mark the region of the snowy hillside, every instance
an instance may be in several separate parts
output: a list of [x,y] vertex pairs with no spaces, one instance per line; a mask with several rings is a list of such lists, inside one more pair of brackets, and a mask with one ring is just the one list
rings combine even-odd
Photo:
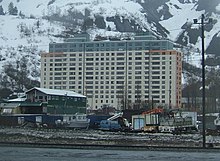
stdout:
[[[91,34],[92,38],[98,35],[104,36],[113,34],[118,35],[121,33],[134,32],[138,30],[150,30],[156,35],[161,38],[166,38],[183,45],[194,49],[193,51],[194,55],[199,55],[195,51],[200,48],[201,44],[200,32],[199,25],[192,24],[194,18],[200,18],[202,13],[212,18],[214,23],[209,26],[205,31],[207,53],[216,54],[219,49],[215,44],[220,42],[220,0],[213,0],[208,2],[205,0],[33,0],[0,0],[0,71],[3,72],[3,65],[11,62],[15,65],[23,57],[27,58],[30,69],[30,78],[39,80],[40,52],[48,52],[48,44],[51,42],[58,42],[63,41],[63,38],[72,36],[76,32],[85,30]],[[198,57],[193,63],[198,64]],[[195,59],[192,54],[191,59]],[[216,46],[213,49],[212,45]]]

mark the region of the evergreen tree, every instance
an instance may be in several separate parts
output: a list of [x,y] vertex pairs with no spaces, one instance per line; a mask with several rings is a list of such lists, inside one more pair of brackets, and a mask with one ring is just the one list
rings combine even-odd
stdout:
[[96,16],[95,21],[96,26],[101,29],[105,29],[106,28],[106,24],[104,18],[101,16]]
[[0,9],[0,15],[5,15],[4,10],[1,4]]
[[23,18],[26,16],[20,11],[19,14],[20,17]]
[[40,21],[38,20],[36,24],[37,28],[41,27],[40,26]]
[[9,16],[10,15],[17,15],[18,14],[18,10],[17,7],[14,7],[14,4],[11,2],[8,7]]
[[8,11],[11,16],[12,14],[14,9],[14,5],[11,1],[8,7]]
[[108,24],[107,30],[110,31],[111,31],[111,28]]
[[9,82],[7,77],[5,74],[4,76],[0,75],[1,81],[0,79],[0,84],[1,88],[8,88],[9,86]]
[[12,16],[13,15],[18,15],[18,11],[17,7],[14,7],[13,12]]
[[20,90],[24,90],[24,88],[26,85],[27,83],[28,85],[28,78],[27,80],[29,72],[27,64],[28,64],[28,61],[26,57],[25,59],[24,55],[18,62],[17,60],[17,76],[18,74],[16,82],[18,86],[19,91]]

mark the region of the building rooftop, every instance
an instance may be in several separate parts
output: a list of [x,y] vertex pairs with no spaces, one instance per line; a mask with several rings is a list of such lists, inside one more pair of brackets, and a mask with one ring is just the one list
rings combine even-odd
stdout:
[[18,97],[20,98],[11,99],[6,102],[22,102],[26,101],[26,97],[24,98],[22,98]]
[[66,90],[61,90],[53,89],[41,88],[35,87],[25,92],[27,93],[35,89],[42,92],[43,93],[50,95],[64,96],[75,97],[87,97],[85,96],[72,91]]

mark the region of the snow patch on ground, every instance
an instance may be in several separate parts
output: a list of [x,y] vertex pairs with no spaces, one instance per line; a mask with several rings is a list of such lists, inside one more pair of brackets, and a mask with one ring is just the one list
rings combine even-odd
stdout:
[[[55,139],[57,143],[59,143],[59,138],[62,139],[81,140],[100,141],[119,141],[126,140],[131,143],[132,142],[135,144],[136,141],[139,145],[142,141],[143,144],[147,143],[147,142],[156,144],[158,141],[158,144],[165,143],[164,145],[165,147],[167,143],[173,144],[178,143],[183,143],[185,144],[181,146],[187,146],[186,144],[190,145],[190,143],[194,143],[192,145],[201,144],[202,140],[202,135],[200,134],[186,134],[178,135],[159,133],[135,133],[113,132],[105,132],[97,130],[74,130],[68,129],[70,130],[64,129],[39,129],[19,128],[0,128],[0,133],[1,135],[5,134],[9,136],[14,135],[18,135],[17,140],[10,140],[13,141],[19,141],[19,136],[23,135],[24,136],[28,137],[28,136],[45,139]],[[220,142],[220,136],[207,136],[207,139],[212,139],[214,143],[219,144]],[[182,145],[178,145],[176,146],[180,146]]]

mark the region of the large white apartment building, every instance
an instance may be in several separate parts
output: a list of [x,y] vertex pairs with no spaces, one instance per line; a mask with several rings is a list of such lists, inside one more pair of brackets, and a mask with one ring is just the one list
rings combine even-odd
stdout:
[[166,105],[172,107],[181,107],[181,85],[182,63],[181,53],[173,49],[173,43],[167,40],[158,40],[151,35],[145,35],[141,34],[137,35],[131,40],[126,40],[90,41],[88,34],[80,34],[62,43],[53,43],[49,44],[49,53],[41,53],[41,87],[43,88],[72,90],[87,96],[89,106],[93,108],[93,109],[102,107],[104,104],[108,104],[118,109],[124,109],[133,108],[133,104],[147,104],[152,101],[156,104],[161,105]]

